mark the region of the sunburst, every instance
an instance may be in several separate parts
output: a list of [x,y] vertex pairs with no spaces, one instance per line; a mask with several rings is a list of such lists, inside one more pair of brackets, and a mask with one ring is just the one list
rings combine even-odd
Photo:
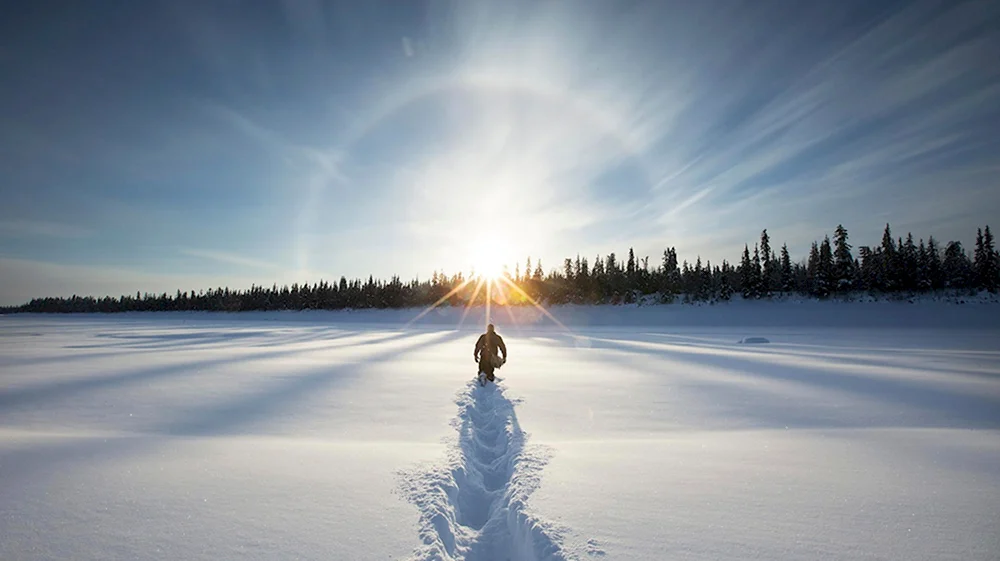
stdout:
[[498,272],[493,276],[481,272],[475,276],[462,282],[441,298],[423,310],[405,325],[409,326],[418,321],[450,298],[466,289],[471,283],[476,282],[471,295],[466,302],[459,322],[459,326],[463,325],[471,307],[475,304],[481,293],[485,290],[484,307],[485,305],[484,326],[492,321],[494,301],[501,305],[513,325],[518,322],[510,307],[509,291],[513,291],[539,311],[547,318],[568,333],[573,333],[570,329],[506,275],[502,265],[497,268]]

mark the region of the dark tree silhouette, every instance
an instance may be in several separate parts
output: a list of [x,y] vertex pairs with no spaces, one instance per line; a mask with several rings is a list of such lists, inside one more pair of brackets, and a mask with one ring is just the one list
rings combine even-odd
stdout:
[[[944,251],[933,236],[915,243],[913,233],[895,239],[887,223],[879,246],[858,246],[858,260],[852,256],[846,227],[837,225],[832,244],[829,235],[811,244],[807,258],[793,263],[787,243],[783,243],[779,258],[774,255],[766,228],[752,254],[745,243],[738,268],[723,260],[720,267],[695,255],[693,267],[689,261],[680,262],[673,246],[663,250],[660,264],[651,269],[648,256],[638,257],[630,246],[625,264],[613,253],[595,256],[592,263],[583,257],[565,258],[560,269],[546,272],[540,259],[527,258],[523,272],[517,263],[512,277],[504,268],[504,276],[527,294],[527,299],[518,291],[508,291],[506,303],[525,306],[534,300],[542,304],[617,304],[634,302],[646,296],[667,304],[679,298],[696,301],[729,300],[735,291],[747,299],[769,297],[776,291],[814,295],[823,298],[853,290],[906,294],[940,289],[997,291],[1000,286],[1000,260],[990,226],[977,229],[975,249],[971,259],[959,241],[947,242]],[[474,297],[475,282],[468,283],[464,273],[449,275],[435,270],[429,279],[405,282],[394,274],[388,281],[369,275],[366,280],[341,277],[335,283],[323,279],[268,288],[255,284],[244,290],[223,287],[155,294],[138,292],[117,297],[70,296],[34,298],[24,305],[0,308],[0,313],[104,313],[166,311],[206,311],[229,312],[283,310],[427,307],[436,303],[447,306],[486,303],[485,290]]]

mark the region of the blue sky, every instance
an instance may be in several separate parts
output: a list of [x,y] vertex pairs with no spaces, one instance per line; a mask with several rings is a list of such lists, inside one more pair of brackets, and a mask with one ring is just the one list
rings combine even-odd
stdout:
[[376,276],[429,277],[435,270],[468,272],[485,248],[512,266],[530,256],[552,269],[568,256],[636,252],[656,263],[666,246],[676,246],[681,259],[736,260],[766,227],[776,248],[787,241],[795,259],[842,222],[856,245],[877,244],[886,221],[896,233],[973,243],[976,227],[996,222],[1000,207],[1000,2],[751,1],[521,2],[128,1],[3,2],[0,24],[0,304],[18,304],[34,296],[155,292]]

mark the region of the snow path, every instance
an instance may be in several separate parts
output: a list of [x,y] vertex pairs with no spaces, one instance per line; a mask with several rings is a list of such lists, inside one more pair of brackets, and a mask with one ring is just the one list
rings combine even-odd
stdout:
[[420,537],[424,546],[416,552],[414,559],[424,561],[449,561],[455,559],[470,561],[495,561],[516,559],[526,561],[554,561],[566,559],[554,537],[555,529],[529,513],[526,504],[529,495],[538,487],[541,470],[548,458],[541,447],[526,447],[527,435],[519,424],[515,410],[516,400],[509,399],[502,383],[481,386],[471,380],[458,398],[459,413],[452,423],[457,432],[457,438],[450,449],[448,467],[401,473],[401,490],[419,508],[421,517]]

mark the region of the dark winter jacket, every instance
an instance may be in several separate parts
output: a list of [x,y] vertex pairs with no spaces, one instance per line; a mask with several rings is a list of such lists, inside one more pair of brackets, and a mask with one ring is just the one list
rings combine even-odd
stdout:
[[477,341],[475,346],[474,357],[478,360],[481,352],[489,356],[497,356],[498,348],[503,354],[503,358],[506,359],[507,349],[501,336],[495,332],[490,333],[488,332],[481,335]]

